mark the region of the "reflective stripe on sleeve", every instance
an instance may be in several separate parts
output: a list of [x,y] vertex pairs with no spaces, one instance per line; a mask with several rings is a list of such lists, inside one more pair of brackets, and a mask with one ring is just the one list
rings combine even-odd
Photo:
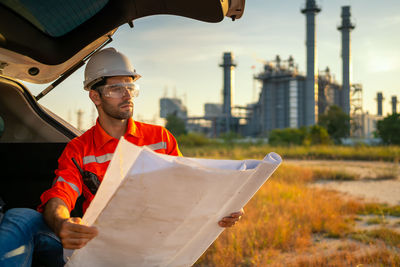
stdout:
[[99,163],[104,163],[111,160],[113,153],[109,153],[104,155],[96,157],[92,155],[88,156],[86,156],[82,159],[83,163],[83,165],[96,162]]
[[80,190],[79,190],[78,186],[73,183],[66,181],[63,177],[59,176],[55,181],[53,184],[53,185],[58,182],[64,182],[68,184],[72,189],[78,193],[78,196],[82,195],[81,194]]
[[167,147],[167,143],[165,142],[160,142],[158,143],[153,144],[145,146],[149,148],[152,150],[166,149]]

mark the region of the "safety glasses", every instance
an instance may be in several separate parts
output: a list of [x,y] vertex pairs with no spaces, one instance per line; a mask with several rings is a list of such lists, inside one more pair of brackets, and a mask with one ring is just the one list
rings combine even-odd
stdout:
[[103,95],[107,97],[114,98],[121,98],[127,95],[128,93],[131,98],[136,97],[138,97],[139,93],[139,87],[137,84],[131,83],[118,83],[116,84],[112,84],[108,85],[100,86],[97,88],[101,93]]

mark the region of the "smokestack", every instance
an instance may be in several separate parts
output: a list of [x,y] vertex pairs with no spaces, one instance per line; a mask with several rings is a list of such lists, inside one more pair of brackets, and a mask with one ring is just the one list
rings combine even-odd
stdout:
[[397,96],[392,96],[391,102],[392,104],[392,114],[396,114],[397,112]]
[[382,92],[378,92],[377,95],[377,99],[376,97],[377,103],[377,114],[378,116],[382,116],[383,112],[383,109],[382,104],[384,99],[383,96]]
[[84,114],[83,110],[79,109],[76,113],[77,115],[77,127],[79,130],[83,130],[82,119],[82,118]]
[[305,89],[305,125],[307,126],[315,124],[317,115],[317,106],[316,104],[318,100],[318,83],[316,83],[317,70],[316,65],[316,49],[315,26],[315,17],[321,10],[316,4],[315,0],[307,0],[305,8],[300,11],[306,15],[306,42],[307,64],[306,91]]
[[232,102],[232,92],[234,85],[234,69],[236,66],[233,55],[231,52],[225,52],[223,55],[223,63],[219,66],[223,68],[223,78],[224,76],[223,83],[224,83],[223,88],[223,115],[225,116],[226,120],[226,131],[229,132],[230,130],[230,124],[232,116],[231,112]]
[[343,97],[342,102],[343,106],[342,108],[345,113],[350,114],[350,62],[351,58],[350,49],[350,31],[354,29],[355,25],[351,23],[350,16],[351,16],[350,11],[350,6],[343,6],[341,15],[342,19],[342,25],[338,26],[338,30],[341,31],[342,37],[342,88],[343,92],[342,93]]

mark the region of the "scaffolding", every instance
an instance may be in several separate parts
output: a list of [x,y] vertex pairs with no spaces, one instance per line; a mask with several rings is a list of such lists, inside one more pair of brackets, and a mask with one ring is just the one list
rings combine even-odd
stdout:
[[352,84],[350,88],[350,106],[351,128],[351,136],[356,137],[363,137],[363,113],[362,108],[363,104],[362,91],[362,84]]

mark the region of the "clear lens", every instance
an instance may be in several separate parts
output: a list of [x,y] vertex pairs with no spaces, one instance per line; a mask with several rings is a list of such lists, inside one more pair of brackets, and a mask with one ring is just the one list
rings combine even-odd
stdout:
[[131,83],[119,83],[117,84],[105,85],[98,88],[104,96],[112,98],[121,98],[127,95],[128,93],[131,98],[136,97],[138,97],[139,93],[139,87],[137,84]]

